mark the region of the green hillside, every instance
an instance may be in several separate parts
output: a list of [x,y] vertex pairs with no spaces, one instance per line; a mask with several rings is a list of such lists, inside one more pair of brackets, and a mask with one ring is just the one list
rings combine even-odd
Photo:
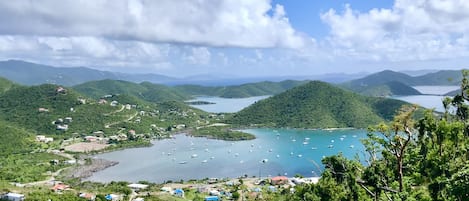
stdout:
[[280,93],[297,86],[302,85],[309,81],[302,81],[286,80],[281,82],[271,82],[269,81],[254,83],[233,86],[219,87],[212,87],[192,85],[185,85],[175,86],[175,88],[185,93],[192,95],[200,95],[217,96],[227,98],[242,98],[246,97],[268,95],[272,95]]
[[430,73],[420,76],[414,78],[416,85],[459,85],[462,79],[461,70],[441,70],[441,71]]
[[173,88],[158,84],[154,84],[149,82],[145,82],[138,84],[126,81],[118,80],[101,80],[99,81],[93,81],[78,85],[73,87],[73,89],[83,94],[96,99],[108,95],[124,94],[130,96],[150,102],[158,102],[171,101],[175,100],[180,101],[189,99],[191,97]]
[[355,90],[354,91],[359,93],[363,95],[372,96],[383,96],[404,95],[421,95],[421,93],[417,90],[412,87],[409,86],[397,81],[392,81],[383,84],[361,88],[361,91]]
[[[127,130],[134,130],[138,133],[142,134],[157,135],[164,133],[170,127],[183,124],[188,127],[202,126],[206,124],[205,120],[209,115],[205,112],[188,106],[182,102],[171,101],[167,102],[152,103],[142,100],[135,96],[125,94],[109,96],[100,101],[88,98],[71,89],[53,85],[47,84],[43,85],[28,87],[24,86],[13,88],[0,95],[0,119],[19,128],[24,128],[29,130],[34,134],[59,135],[64,138],[75,134],[86,135],[96,131],[104,131],[105,135],[113,135],[121,133]],[[140,85],[130,85],[133,86],[142,86]],[[124,83],[121,87],[125,87]]]
[[33,141],[34,139],[32,134],[28,132],[23,129],[17,127],[4,121],[0,121],[0,143],[0,156],[6,156],[11,154],[24,153],[30,152],[32,149]]
[[7,79],[0,77],[0,93],[6,92],[7,91],[14,87],[18,86],[18,85],[11,81]]
[[267,126],[305,128],[319,128],[350,127],[363,128],[375,123],[390,119],[396,110],[406,102],[389,99],[366,97],[339,88],[323,82],[315,81],[309,83],[289,90],[285,92],[269,98],[260,101],[237,113],[228,121],[231,123],[248,126],[254,124]]

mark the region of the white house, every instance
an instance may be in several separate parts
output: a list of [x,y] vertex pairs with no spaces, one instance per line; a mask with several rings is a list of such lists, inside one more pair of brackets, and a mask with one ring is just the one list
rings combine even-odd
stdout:
[[5,199],[11,201],[24,201],[25,197],[25,196],[21,194],[13,193],[9,192],[11,193],[4,194],[4,195],[0,197],[3,199]]

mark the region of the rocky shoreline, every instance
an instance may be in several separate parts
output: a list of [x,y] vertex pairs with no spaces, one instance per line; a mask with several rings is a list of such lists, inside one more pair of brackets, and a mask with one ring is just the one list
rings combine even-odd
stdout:
[[65,177],[70,178],[75,178],[84,179],[90,177],[96,172],[100,171],[118,164],[119,163],[115,161],[111,161],[103,159],[92,158],[88,158],[84,164],[78,165],[67,169],[66,174],[65,172]]

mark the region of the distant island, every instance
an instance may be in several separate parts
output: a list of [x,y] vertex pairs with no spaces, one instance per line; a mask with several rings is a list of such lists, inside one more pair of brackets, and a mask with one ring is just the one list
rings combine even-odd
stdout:
[[205,101],[186,101],[185,103],[189,104],[190,105],[207,105],[214,104],[216,103]]

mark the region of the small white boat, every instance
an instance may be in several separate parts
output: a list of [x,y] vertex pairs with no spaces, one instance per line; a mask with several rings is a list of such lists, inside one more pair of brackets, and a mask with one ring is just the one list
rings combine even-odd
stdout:
[[328,145],[328,148],[333,148],[333,147],[332,143],[331,145]]
[[277,158],[281,157],[279,156],[281,155],[276,155]]
[[304,140],[303,145],[306,145],[310,143],[306,141],[305,141]]
[[311,147],[312,150],[317,150],[319,148],[315,147]]
[[358,136],[356,135],[351,136],[354,138],[355,138]]
[[205,152],[209,152],[209,150],[207,149],[205,149]]
[[308,141],[311,139],[307,137],[303,140]]
[[342,137],[338,138],[342,141],[345,139]]
[[237,157],[239,156],[239,153],[235,153],[234,156]]
[[251,150],[250,148],[249,152],[253,152],[252,148]]
[[269,152],[272,152],[274,150],[270,149],[269,148]]
[[354,145],[350,145],[349,148],[354,148]]
[[186,164],[188,162],[186,161],[180,161],[179,164]]
[[298,155],[296,156],[300,158],[303,156],[300,154]]
[[242,161],[241,159],[240,163],[244,163],[243,159]]
[[295,142],[296,142],[296,139],[293,139],[290,141]]
[[251,144],[251,147],[254,147],[254,144]]
[[191,158],[195,158],[199,156],[197,154],[193,154],[192,153]]
[[290,155],[293,155],[293,152],[290,152]]
[[207,163],[208,161],[207,160],[203,160],[202,163]]
[[331,139],[331,143],[334,143],[336,141],[332,140]]
[[211,160],[215,158],[213,155],[212,157],[210,157]]

